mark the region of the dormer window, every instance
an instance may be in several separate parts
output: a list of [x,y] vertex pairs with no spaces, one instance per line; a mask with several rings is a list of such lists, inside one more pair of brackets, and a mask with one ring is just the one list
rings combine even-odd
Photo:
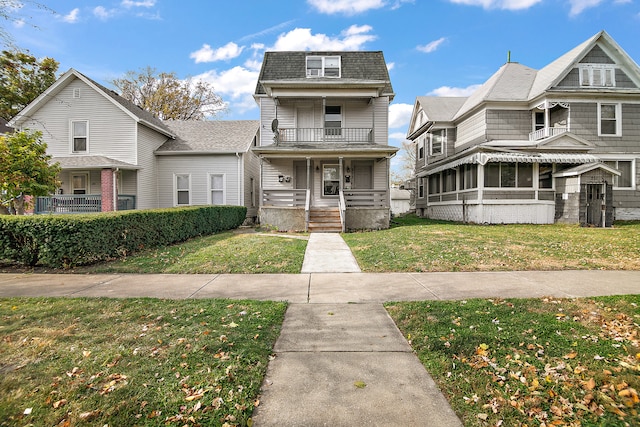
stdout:
[[316,77],[341,77],[341,60],[340,56],[308,56],[306,59],[306,76],[311,78]]
[[584,64],[579,67],[580,77],[580,85],[583,87],[615,87],[615,69],[612,65],[604,64]]

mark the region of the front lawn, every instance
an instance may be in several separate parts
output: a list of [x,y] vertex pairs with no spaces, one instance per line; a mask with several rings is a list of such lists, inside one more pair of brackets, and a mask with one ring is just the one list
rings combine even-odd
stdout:
[[350,247],[362,270],[368,272],[485,271],[592,269],[625,270],[640,270],[640,222],[618,223],[610,229],[580,227],[576,225],[474,225],[421,219],[412,215],[395,220],[395,225],[390,229],[381,231],[343,234],[344,239]]
[[640,308],[640,295],[577,299],[477,299],[465,301],[440,301],[389,303],[386,308],[466,426],[608,426],[640,426]]
[[247,425],[255,406],[259,404],[258,395],[275,340],[279,334],[286,304],[271,302],[212,300],[100,299],[12,298],[0,300],[0,426],[122,426]]

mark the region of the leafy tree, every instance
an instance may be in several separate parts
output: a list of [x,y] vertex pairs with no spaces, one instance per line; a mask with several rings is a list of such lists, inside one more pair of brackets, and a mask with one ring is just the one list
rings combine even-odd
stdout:
[[24,214],[25,204],[25,196],[45,196],[53,193],[60,184],[57,177],[61,169],[58,163],[50,164],[51,156],[46,154],[46,144],[42,140],[42,132],[16,131],[12,133],[0,136],[0,204],[15,214]]
[[[38,2],[31,0],[0,0],[0,21],[7,21],[11,23],[24,23],[29,17],[22,16],[20,12],[24,9],[24,6],[28,4],[33,6],[38,9],[44,10],[52,13],[56,13],[52,9]],[[5,30],[0,24],[0,41],[2,41],[8,46],[13,46],[13,39],[7,30]]]
[[26,52],[3,50],[0,55],[0,116],[8,121],[55,82],[59,63],[53,59],[46,57],[40,60]]
[[225,104],[221,97],[215,93],[211,85],[202,81],[195,81],[190,78],[183,80],[178,79],[175,73],[157,73],[155,68],[147,67],[139,72],[128,71],[123,78],[112,80],[111,84],[115,86],[124,98],[132,102],[163,120],[204,120],[215,116],[225,110]]

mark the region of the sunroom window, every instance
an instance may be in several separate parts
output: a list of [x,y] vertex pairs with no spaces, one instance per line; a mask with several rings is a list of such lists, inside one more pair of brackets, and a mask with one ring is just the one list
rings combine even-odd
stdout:
[[498,163],[489,163],[484,166],[484,170],[485,180],[484,187],[507,188],[529,188],[533,187],[533,165],[530,163],[512,163],[500,162]]

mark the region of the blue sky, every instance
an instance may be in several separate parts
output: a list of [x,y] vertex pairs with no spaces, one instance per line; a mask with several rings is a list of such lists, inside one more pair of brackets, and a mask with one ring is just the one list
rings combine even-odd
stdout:
[[120,77],[127,71],[151,66],[159,71],[176,72],[179,78],[201,78],[209,82],[228,104],[228,113],[221,119],[258,119],[258,109],[252,98],[264,50],[383,50],[396,96],[390,108],[390,144],[397,145],[404,139],[410,114],[416,95],[467,95],[477,85],[481,84],[504,64],[510,51],[512,61],[539,69],[601,30],[606,30],[636,62],[640,62],[640,0],[634,0],[234,0],[38,0],[55,12],[36,9],[28,2],[13,15],[25,21],[3,24],[20,48],[27,49],[37,57],[48,56],[60,61],[60,72],[73,68],[108,86],[108,80]]

